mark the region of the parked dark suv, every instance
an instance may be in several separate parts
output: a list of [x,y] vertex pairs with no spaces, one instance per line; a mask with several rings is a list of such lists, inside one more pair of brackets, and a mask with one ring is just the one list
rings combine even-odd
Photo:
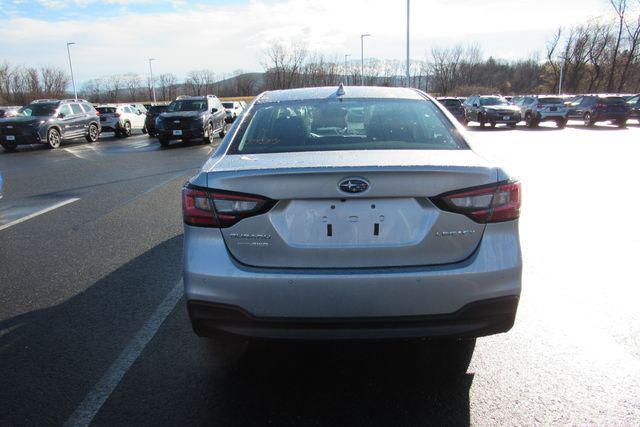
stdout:
[[0,143],[5,150],[14,151],[19,144],[34,144],[39,143],[46,144],[51,148],[58,148],[62,142],[75,138],[83,137],[89,142],[94,142],[98,140],[101,129],[98,115],[93,106],[84,100],[60,100],[46,99],[44,100],[37,100],[20,109],[15,117],[0,119]]
[[465,112],[465,116],[463,121],[465,125],[469,122],[478,122],[482,128],[487,123],[494,127],[501,122],[512,128],[516,128],[517,123],[521,121],[521,112],[519,107],[513,105],[503,97],[495,95],[493,96],[481,96],[476,95],[468,97],[463,105]]
[[167,111],[168,105],[154,105],[148,107],[145,122],[145,126],[149,137],[153,137],[156,136],[156,120],[158,116],[162,113]]
[[640,120],[640,94],[629,97],[626,102],[627,106],[628,116],[629,119],[633,119]]
[[438,97],[437,100],[455,117],[462,122],[464,119],[465,115],[461,100],[457,98],[453,97]]
[[625,98],[620,96],[600,95],[580,95],[571,100],[568,106],[568,119],[583,120],[585,126],[592,127],[596,122],[610,121],[616,124],[620,127],[625,127],[629,117]]
[[168,106],[167,111],[159,115],[156,120],[156,132],[161,146],[168,146],[171,140],[179,139],[185,141],[192,139],[200,139],[206,142],[212,143],[217,132],[222,138],[226,131],[226,114],[223,106],[218,98],[212,94],[204,96],[180,96]]

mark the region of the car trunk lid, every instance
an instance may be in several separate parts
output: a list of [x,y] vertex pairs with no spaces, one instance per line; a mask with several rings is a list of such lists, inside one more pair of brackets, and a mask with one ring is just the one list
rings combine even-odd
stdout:
[[[239,261],[250,266],[284,268],[348,268],[421,266],[459,262],[472,254],[480,242],[484,227],[463,215],[439,210],[429,198],[449,191],[497,182],[497,171],[470,150],[380,150],[376,151],[343,151],[315,153],[290,153],[224,156],[220,159],[213,159],[205,165],[208,187],[228,191],[255,194],[278,201],[267,213],[247,218],[222,231],[228,250]],[[347,193],[339,186],[345,182],[366,182],[369,188],[360,193]]]

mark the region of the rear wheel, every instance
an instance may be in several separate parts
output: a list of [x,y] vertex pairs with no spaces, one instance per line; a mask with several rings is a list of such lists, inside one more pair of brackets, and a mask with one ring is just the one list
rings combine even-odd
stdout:
[[163,138],[159,138],[159,142],[161,146],[161,147],[165,147],[165,148],[169,146],[171,140]]
[[209,123],[205,128],[203,134],[204,134],[203,141],[205,143],[209,143],[209,144],[213,143],[214,139],[213,127],[211,123]]
[[433,367],[434,372],[440,374],[448,376],[460,376],[466,373],[472,358],[474,352],[476,341],[475,339],[459,340],[452,339],[448,340],[445,339],[441,340],[426,341],[421,344],[421,356],[429,365]]
[[56,149],[54,148],[59,148],[61,143],[61,135],[59,131],[55,128],[50,128],[47,134],[47,141],[49,148]]
[[588,127],[590,127],[594,126],[595,123],[592,118],[591,113],[587,112],[584,116],[584,125]]
[[143,134],[147,134],[147,129],[146,125],[144,125],[141,131]]
[[121,132],[121,136],[126,137],[127,137],[131,136],[132,132],[132,130],[130,122],[125,122],[123,126],[123,128]]
[[4,142],[1,144],[4,150],[8,152],[13,152],[15,151],[17,147],[17,143],[13,142]]
[[525,117],[525,122],[527,127],[529,128],[533,128],[537,127],[539,123],[538,122],[529,112]]
[[510,123],[509,122],[508,127],[512,129],[516,129],[517,123]]
[[559,129],[563,129],[565,128],[567,123],[567,119],[559,119],[556,123],[556,124]]
[[97,125],[93,124],[92,123],[89,127],[87,134],[85,137],[88,142],[92,143],[97,141],[99,137],[99,131]]
[[625,128],[627,125],[627,120],[625,119],[621,119],[616,121],[616,125],[620,128]]
[[223,125],[222,129],[219,133],[220,138],[222,138],[226,135],[227,127],[228,125],[225,123],[223,123]]
[[495,128],[496,127],[496,123],[495,122],[491,122],[490,124],[491,128]]

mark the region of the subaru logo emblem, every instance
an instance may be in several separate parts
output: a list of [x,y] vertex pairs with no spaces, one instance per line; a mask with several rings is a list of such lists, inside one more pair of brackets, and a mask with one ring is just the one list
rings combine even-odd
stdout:
[[341,191],[352,194],[357,193],[361,193],[367,191],[369,188],[369,183],[363,179],[359,178],[346,178],[339,183],[339,187]]

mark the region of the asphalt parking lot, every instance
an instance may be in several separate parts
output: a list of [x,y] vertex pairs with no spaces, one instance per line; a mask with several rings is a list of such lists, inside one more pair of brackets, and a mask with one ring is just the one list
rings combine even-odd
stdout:
[[570,122],[564,131],[545,124],[538,129],[469,129],[469,140],[478,152],[504,166],[522,181],[524,198],[521,231],[524,260],[523,293],[516,326],[507,334],[479,339],[469,372],[463,378],[445,379],[430,370],[428,360],[419,357],[410,345],[358,344],[269,345],[252,348],[233,365],[224,364],[208,341],[192,334],[180,292],[182,235],[179,188],[200,166],[216,146],[195,144],[161,149],[156,140],[141,134],[122,140],[106,135],[96,144],[68,144],[57,150],[28,146],[15,153],[0,153],[0,167],[6,184],[0,205],[0,425],[94,424],[99,425],[466,425],[597,424],[636,425],[640,424],[640,290],[637,269],[640,235],[636,220],[640,207],[636,186],[640,179],[640,126],[632,124],[626,130],[603,124],[591,129]]

